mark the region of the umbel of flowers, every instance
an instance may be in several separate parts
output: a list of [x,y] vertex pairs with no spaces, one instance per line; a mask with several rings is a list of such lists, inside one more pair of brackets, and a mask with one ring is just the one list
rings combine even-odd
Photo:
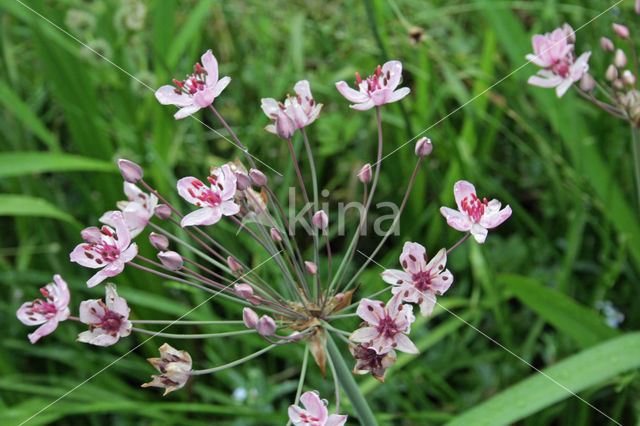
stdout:
[[[330,237],[331,214],[319,208],[313,145],[304,130],[318,118],[323,106],[314,99],[308,81],[302,80],[294,84],[294,95],[288,95],[282,103],[272,98],[262,99],[262,109],[271,122],[265,128],[286,142],[297,177],[297,186],[308,209],[307,223],[300,226],[290,223],[274,188],[244,145],[212,104],[230,82],[229,76],[218,80],[218,63],[211,51],[207,51],[184,80],[174,79],[174,86],[162,86],[155,94],[160,103],[178,106],[176,120],[208,108],[227,130],[245,159],[218,165],[198,177],[188,176],[178,179],[176,188],[188,209],[172,204],[144,180],[142,167],[123,158],[118,162],[128,200],[116,204],[119,210],[106,212],[100,219],[102,225],[83,229],[80,242],[70,254],[70,261],[98,271],[85,283],[90,288],[117,277],[126,268],[133,268],[210,293],[207,303],[215,303],[218,296],[237,303],[237,313],[228,320],[197,321],[164,319],[138,319],[112,283],[105,284],[106,298],[80,302],[78,318],[70,315],[70,290],[59,275],[40,291],[45,298],[24,303],[16,314],[25,325],[41,325],[29,338],[32,343],[54,331],[60,322],[70,320],[87,325],[76,340],[92,345],[109,346],[135,333],[163,338],[210,339],[257,334],[266,342],[262,349],[226,364],[196,369],[191,355],[166,343],[159,347],[160,357],[148,359],[158,373],[142,387],[161,387],[168,393],[182,388],[192,376],[212,374],[262,356],[279,345],[306,344],[303,372],[310,353],[325,377],[327,364],[334,383],[335,411],[329,415],[328,404],[314,391],[303,392],[305,375],[300,376],[298,390],[287,415],[293,425],[343,425],[348,418],[340,413],[340,386],[347,393],[362,424],[375,424],[375,418],[363,398],[353,393],[353,376],[337,374],[337,368],[346,364],[333,339],[343,340],[353,357],[353,374],[369,374],[383,382],[386,371],[396,362],[396,351],[415,353],[419,351],[409,337],[414,318],[414,303],[425,318],[431,315],[439,297],[445,294],[455,280],[446,265],[448,254],[471,236],[479,243],[484,243],[488,232],[512,215],[509,206],[502,208],[498,200],[479,199],[472,184],[462,180],[453,185],[457,210],[443,206],[440,211],[450,226],[465,233],[452,247],[433,250],[431,258],[420,242],[406,242],[399,259],[400,269],[381,270],[381,279],[388,285],[373,295],[368,283],[356,284],[360,273],[369,266],[397,225],[421,166],[434,147],[429,139],[420,137],[415,146],[416,163],[393,224],[356,270],[353,266],[360,236],[367,227],[367,219],[380,175],[383,147],[381,107],[406,97],[410,89],[401,86],[402,64],[395,60],[378,67],[366,80],[356,74],[354,90],[344,81],[335,86],[360,112],[374,108],[378,134],[377,156],[373,165],[367,164],[357,173],[362,186],[362,213],[340,262],[334,259]],[[212,228],[223,219],[234,224],[256,244],[246,246],[247,251],[258,247],[264,260],[256,265],[246,263],[247,256],[231,252]],[[164,333],[166,327],[213,325],[233,329],[222,332],[194,334]],[[137,245],[148,230],[147,241],[157,252],[157,260],[142,257]],[[307,154],[304,162],[297,158],[292,139],[300,133]],[[270,283],[259,270],[264,264],[277,268],[280,280]],[[359,326],[352,322],[345,331],[335,323],[354,320],[358,316],[362,321]],[[299,227],[308,233],[307,245],[294,236]],[[175,230],[182,230],[191,240],[186,241],[177,236]],[[164,325],[159,332],[142,327]],[[391,290],[386,302],[376,298]]]

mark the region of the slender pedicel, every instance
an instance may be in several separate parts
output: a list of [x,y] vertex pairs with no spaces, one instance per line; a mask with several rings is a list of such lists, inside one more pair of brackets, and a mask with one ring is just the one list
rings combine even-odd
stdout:
[[213,373],[229,368],[236,366],[255,358],[265,353],[278,346],[277,344],[271,344],[271,345],[245,357],[241,358],[237,360],[221,366],[207,369],[199,370],[195,370],[191,371],[190,375],[201,375]]

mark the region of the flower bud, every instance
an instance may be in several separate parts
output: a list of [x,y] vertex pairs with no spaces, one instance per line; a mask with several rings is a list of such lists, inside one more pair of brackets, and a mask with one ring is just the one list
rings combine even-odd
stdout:
[[243,272],[243,268],[241,264],[234,258],[232,256],[228,256],[230,257],[227,257],[227,262],[228,266],[232,272],[233,274],[241,273]]
[[251,184],[251,180],[249,176],[245,173],[243,172],[235,172],[236,180],[236,189],[242,191],[248,188]]
[[622,90],[624,89],[624,84],[621,79],[616,79],[612,84],[615,89]]
[[264,186],[267,182],[267,178],[264,173],[256,169],[252,168],[249,173],[249,174],[254,185],[260,187]]
[[371,165],[367,162],[361,169],[358,174],[358,177],[361,182],[366,184],[367,183],[371,181],[372,177],[372,172]]
[[618,68],[622,68],[626,66],[627,62],[627,58],[623,50],[621,49],[617,49],[614,55],[614,65]]
[[251,297],[246,300],[254,306],[258,306],[260,305],[262,300],[261,299],[260,297]]
[[622,74],[622,80],[625,84],[630,85],[634,85],[636,81],[636,78],[634,74],[629,70],[624,70]]
[[275,242],[281,242],[282,240],[282,236],[280,232],[276,229],[275,228],[271,228],[270,230],[270,234],[272,238]]
[[255,328],[258,322],[258,316],[255,311],[254,311],[250,308],[244,308],[243,311],[243,321],[246,327],[249,328]]
[[618,76],[618,72],[616,67],[612,64],[610,64],[605,73],[605,77],[608,81],[612,81],[616,80]]
[[166,250],[168,248],[169,242],[167,237],[163,235],[152,232],[151,232],[149,236],[149,240],[151,245],[155,248],[162,251]]
[[613,51],[614,47],[614,45],[612,41],[609,38],[605,37],[601,37],[600,42],[601,46],[604,51]]
[[126,182],[135,183],[139,182],[143,176],[143,171],[141,167],[135,163],[131,161],[124,159],[118,159],[118,165],[122,176]]
[[587,92],[591,91],[594,88],[595,84],[595,80],[590,74],[586,73],[584,73],[580,81],[580,89]]
[[256,326],[258,333],[263,336],[272,336],[275,332],[277,327],[275,321],[270,317],[264,314],[259,320]]
[[253,289],[250,285],[245,283],[240,283],[242,284],[235,284],[234,287],[234,293],[239,297],[243,299],[246,299],[252,296],[253,296]]
[[613,22],[612,26],[617,35],[622,38],[625,39],[629,37],[629,29],[625,26],[620,24],[614,23]]
[[564,23],[562,27],[563,32],[566,38],[566,42],[571,44],[575,43],[576,39],[575,37],[575,33],[573,29],[568,23]]
[[172,211],[171,211],[170,207],[164,204],[160,204],[155,207],[154,212],[156,216],[157,217],[162,220],[164,220],[168,219],[171,215]]
[[639,14],[640,14],[640,0],[636,0],[634,8],[636,13]]
[[327,228],[328,224],[328,217],[326,213],[322,210],[318,210],[313,216],[312,219],[312,223],[319,229],[323,230]]
[[307,270],[311,275],[313,275],[317,274],[318,268],[316,264],[310,261],[305,261],[304,263]]
[[168,269],[172,271],[176,271],[182,268],[183,264],[183,260],[181,256],[177,252],[173,251],[165,251],[158,253],[157,257],[158,257],[162,264]]
[[433,150],[433,146],[430,139],[426,137],[422,137],[416,142],[415,149],[415,154],[420,157],[425,157],[429,155],[432,151]]
[[99,228],[95,227],[90,227],[83,229],[81,232],[81,236],[84,241],[91,244],[100,242],[102,239],[102,234]]
[[284,112],[280,112],[277,117],[275,122],[276,134],[280,137],[285,139],[289,139],[294,133],[296,129],[295,124],[291,118]]

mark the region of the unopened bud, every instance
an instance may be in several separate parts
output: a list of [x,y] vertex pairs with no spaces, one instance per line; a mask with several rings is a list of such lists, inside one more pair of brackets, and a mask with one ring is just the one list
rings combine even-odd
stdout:
[[236,259],[231,256],[227,257],[227,262],[228,266],[232,272],[232,273],[236,274],[243,271],[243,267],[242,266]]
[[616,67],[612,64],[610,64],[605,73],[605,77],[608,81],[612,81],[616,80],[618,76],[618,72]]
[[258,333],[263,336],[270,336],[274,334],[277,328],[275,321],[269,316],[263,315],[259,320],[256,326]]
[[151,232],[149,236],[149,240],[151,245],[155,248],[162,251],[166,250],[168,248],[169,242],[167,237],[163,235],[152,232]]
[[420,157],[425,157],[429,155],[432,151],[433,150],[433,146],[430,139],[426,137],[422,137],[416,142],[415,149],[415,154]]
[[640,0],[636,0],[634,9],[637,14],[640,14]]
[[282,236],[280,232],[276,229],[275,228],[271,228],[270,230],[270,234],[272,238],[275,242],[281,242],[282,240]]
[[322,210],[318,210],[313,216],[312,219],[312,223],[319,229],[323,230],[327,228],[328,224],[328,217],[326,213]]
[[612,41],[608,38],[606,37],[601,37],[600,42],[602,49],[606,51],[613,51],[614,47],[614,45]]
[[309,261],[305,261],[304,263],[307,270],[311,275],[313,275],[317,274],[318,268],[317,264],[316,264],[313,262]]
[[614,65],[618,68],[622,68],[626,66],[627,62],[627,58],[623,50],[621,49],[617,49],[614,55]]
[[371,181],[372,177],[372,172],[371,165],[367,162],[361,169],[358,174],[358,177],[361,182],[366,184],[367,183]]
[[593,89],[595,85],[595,81],[593,77],[589,74],[588,73],[584,73],[580,81],[580,88],[584,91],[588,92],[592,90]]
[[255,328],[258,322],[258,316],[255,311],[254,311],[250,308],[244,308],[243,311],[243,321],[246,327],[251,329]]
[[630,85],[634,85],[636,81],[636,78],[634,74],[629,70],[625,70],[622,74],[622,80],[625,84]]
[[258,306],[260,305],[262,301],[261,298],[257,297],[251,297],[246,300],[254,306]]
[[181,256],[177,252],[173,251],[164,251],[157,254],[157,256],[164,266],[168,269],[172,271],[176,271],[182,268],[183,264],[183,260]]
[[256,169],[252,168],[249,173],[249,174],[254,185],[260,187],[264,186],[267,182],[267,178],[264,173]]
[[565,35],[567,43],[574,44],[576,39],[575,37],[575,33],[573,29],[568,23],[564,23],[562,27],[562,29]]
[[616,79],[612,84],[614,88],[620,90],[624,89],[624,84],[622,80],[618,79]]
[[246,299],[252,296],[253,296],[253,288],[248,284],[243,283],[241,284],[235,284],[234,287],[234,293],[239,297],[243,299]]
[[236,189],[242,191],[248,188],[251,184],[251,180],[249,176],[245,173],[243,172],[235,172],[236,180]]
[[84,241],[88,243],[93,244],[100,242],[102,239],[102,234],[99,228],[95,227],[90,227],[83,229],[81,232],[81,236]]
[[625,26],[620,24],[614,23],[612,25],[613,29],[619,37],[625,39],[629,37],[629,29]]
[[171,211],[170,207],[164,204],[160,204],[156,206],[154,210],[155,216],[162,220],[164,220],[168,219],[171,215],[172,211]]
[[121,174],[125,181],[132,183],[137,183],[142,179],[143,175],[143,171],[141,167],[135,163],[131,161],[124,159],[119,159],[118,164]]
[[285,139],[289,139],[294,133],[296,129],[295,124],[291,118],[284,112],[280,112],[277,117],[275,124],[276,130],[276,134],[280,137]]

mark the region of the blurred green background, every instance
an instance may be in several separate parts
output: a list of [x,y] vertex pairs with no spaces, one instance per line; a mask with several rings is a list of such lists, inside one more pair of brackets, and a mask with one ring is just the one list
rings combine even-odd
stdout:
[[[106,349],[74,342],[80,326],[69,321],[33,346],[25,336],[32,331],[15,318],[15,310],[58,272],[70,283],[73,313],[82,299],[103,297],[103,286],[88,290],[84,283],[92,272],[67,261],[83,227],[92,225],[124,195],[115,160],[123,156],[144,165],[146,179],[174,201],[175,178],[203,173],[239,154],[231,144],[193,119],[173,120],[173,108],[161,106],[146,85],[156,88],[186,74],[207,48],[213,49],[222,70],[233,82],[214,103],[252,153],[283,174],[282,178],[268,171],[273,186],[286,192],[293,173],[284,142],[262,130],[268,121],[260,109],[260,97],[283,98],[297,80],[308,78],[315,98],[326,106],[309,131],[323,188],[328,189],[330,205],[360,199],[357,169],[375,158],[376,132],[374,114],[353,111],[332,85],[339,80],[351,82],[356,71],[367,76],[377,64],[393,58],[404,62],[404,83],[412,93],[401,102],[383,108],[386,154],[425,129],[436,147],[421,171],[400,225],[401,236],[391,238],[376,261],[394,269],[404,240],[419,241],[431,252],[452,245],[461,235],[447,227],[437,208],[453,203],[452,185],[458,178],[475,182],[479,195],[509,203],[515,214],[480,246],[469,242],[451,255],[448,263],[456,283],[440,301],[460,318],[438,309],[432,318],[415,323],[411,336],[422,352],[418,357],[402,354],[383,386],[369,377],[356,378],[382,424],[478,424],[567,425],[614,424],[568,390],[623,424],[638,424],[640,415],[638,367],[640,363],[639,309],[640,231],[628,126],[583,102],[572,91],[559,101],[553,91],[525,85],[537,68],[529,64],[468,104],[464,104],[524,63],[532,34],[550,31],[567,21],[576,29],[613,4],[606,1],[455,1],[383,0],[233,1],[193,0],[28,1],[41,17],[14,0],[0,3],[0,138],[0,265],[2,344],[0,355],[0,425],[19,424],[145,340],[133,335]],[[297,384],[303,345],[289,345],[234,369],[192,380],[185,388],[162,399],[160,390],[138,388],[154,371],[146,361],[165,340],[156,337],[30,420],[28,424],[283,424]],[[176,319],[205,296],[128,268],[114,280],[137,318]],[[599,49],[599,36],[612,36],[611,22],[627,23],[636,37],[633,1],[627,0],[577,32],[577,51],[593,50],[591,71],[602,76],[611,58]],[[264,347],[263,340],[256,337],[192,342],[168,341],[174,346],[191,351],[198,369],[225,363]],[[412,143],[385,159],[376,201],[399,201],[415,162]],[[253,265],[265,258],[229,225],[215,230]],[[198,309],[188,319],[239,318],[239,309],[217,300]],[[312,365],[305,389],[316,388],[333,403],[331,380],[325,381]],[[372,266],[362,277],[362,298],[382,287],[378,267]],[[523,359],[518,359],[464,323],[464,319]],[[211,113],[196,116],[226,135]],[[371,235],[361,243],[365,254],[372,251],[378,239]],[[114,62],[102,60],[69,36],[76,37]],[[525,364],[523,360],[547,372],[563,389]],[[142,254],[154,255],[141,235]],[[264,268],[266,279],[276,279],[275,270]],[[355,321],[344,321],[342,328],[352,330]],[[339,252],[345,241],[337,240],[333,250]]]

